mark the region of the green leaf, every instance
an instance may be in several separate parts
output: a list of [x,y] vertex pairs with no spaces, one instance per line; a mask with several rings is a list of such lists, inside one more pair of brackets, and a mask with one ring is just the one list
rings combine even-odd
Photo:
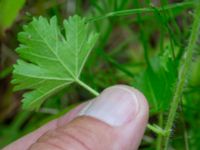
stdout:
[[10,27],[17,16],[19,11],[23,6],[25,2],[25,0],[0,0],[0,9],[1,7],[0,12],[0,33],[2,33],[6,28]]
[[142,91],[146,97],[150,104],[151,109],[151,113],[162,112],[169,108],[170,101],[172,100],[173,92],[175,83],[177,80],[177,62],[172,59],[169,53],[169,50],[166,50],[164,54],[161,56],[156,56],[152,58],[150,62],[151,66],[149,66],[135,78],[136,80],[134,84],[133,85]]
[[90,32],[89,26],[85,23],[85,19],[83,19],[76,15],[63,22],[64,30],[64,36],[61,32],[57,23],[56,17],[51,18],[50,21],[42,17],[37,18],[39,19],[34,18],[32,22],[24,27],[24,31],[18,34],[20,45],[16,50],[20,57],[15,66],[14,64],[13,78],[12,82],[16,85],[14,90],[20,90],[25,89],[31,91],[24,94],[23,104],[23,108],[31,110],[38,109],[44,101],[47,98],[51,96],[73,82],[80,82],[79,77],[85,63],[94,45],[97,40],[98,35],[94,32]]

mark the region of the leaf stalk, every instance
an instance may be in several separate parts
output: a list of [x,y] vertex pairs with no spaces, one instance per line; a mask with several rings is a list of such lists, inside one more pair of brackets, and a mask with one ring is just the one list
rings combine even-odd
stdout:
[[95,96],[99,96],[99,93],[95,90],[93,89],[83,82],[81,80],[77,79],[76,82],[81,86],[86,89]]

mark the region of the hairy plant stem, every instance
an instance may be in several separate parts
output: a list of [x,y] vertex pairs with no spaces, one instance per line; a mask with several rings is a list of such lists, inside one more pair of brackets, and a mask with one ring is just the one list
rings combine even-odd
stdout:
[[[186,47],[186,51],[182,59],[182,65],[181,63],[178,79],[176,86],[175,92],[171,105],[167,121],[165,128],[166,131],[171,131],[175,117],[177,109],[179,105],[181,95],[182,95],[185,84],[187,78],[187,74],[192,60],[193,51],[195,48],[198,37],[198,33],[200,28],[200,2],[197,3],[196,13],[193,15],[195,15],[191,33],[189,40],[188,46]],[[164,149],[166,150],[168,149],[169,141],[170,136],[171,132],[167,132],[166,136],[164,138],[165,146],[164,144]]]

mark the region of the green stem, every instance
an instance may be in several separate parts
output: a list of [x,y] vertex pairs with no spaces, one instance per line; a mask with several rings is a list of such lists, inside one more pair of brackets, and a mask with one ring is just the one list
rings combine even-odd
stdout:
[[[187,46],[185,54],[183,57],[182,63],[180,69],[177,83],[175,91],[175,94],[172,101],[167,121],[165,128],[166,131],[172,131],[172,128],[176,113],[180,100],[181,95],[182,95],[186,80],[188,71],[191,63],[192,59],[193,50],[195,49],[196,43],[198,39],[198,35],[200,27],[200,3],[198,2],[193,25],[191,34],[189,40],[188,46]],[[169,149],[168,148],[170,135],[170,132],[169,132],[166,134],[165,141],[165,150]]]
[[[151,68],[151,65],[149,60],[148,51],[149,47],[148,42],[148,36],[146,32],[145,31],[145,27],[143,22],[141,18],[141,14],[139,12],[137,15],[137,21],[139,26],[140,34],[141,32],[140,37],[143,47],[144,54],[144,58],[148,66]],[[134,4],[137,8],[140,7],[139,3],[140,4],[139,0],[135,0],[134,3]]]
[[[162,140],[163,136],[159,134],[158,135],[156,143],[156,150],[161,150],[162,144]],[[159,116],[159,123],[158,123],[161,128],[163,127],[163,113],[160,113]]]
[[[87,18],[87,21],[96,21],[109,18],[109,17],[120,16],[126,16],[135,14],[148,13],[154,12],[154,9],[152,8],[139,8],[137,9],[132,9],[124,10],[116,11],[105,14],[104,15],[90,18]],[[196,3],[193,1],[189,2],[177,3],[176,4],[170,5],[165,6],[161,8],[162,7],[158,7],[159,12],[160,11],[163,11],[170,10],[178,8],[188,8],[194,5]]]
[[83,82],[81,80],[77,79],[76,82],[80,85],[86,89],[95,96],[98,96],[100,94],[95,90],[93,89]]

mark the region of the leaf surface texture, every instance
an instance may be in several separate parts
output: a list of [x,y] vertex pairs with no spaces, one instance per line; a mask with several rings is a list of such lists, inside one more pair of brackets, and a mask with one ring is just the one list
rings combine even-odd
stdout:
[[85,23],[85,19],[76,15],[71,17],[63,22],[64,33],[62,33],[58,25],[56,17],[52,17],[49,22],[45,17],[34,18],[32,22],[25,26],[24,27],[24,31],[19,33],[18,37],[20,45],[16,50],[20,57],[15,66],[14,64],[13,78],[12,82],[16,85],[14,90],[31,90],[24,94],[23,105],[24,109],[39,109],[44,100],[65,87],[70,84],[78,80],[81,72],[88,57],[97,40],[98,34],[94,32],[90,32],[89,26]]

